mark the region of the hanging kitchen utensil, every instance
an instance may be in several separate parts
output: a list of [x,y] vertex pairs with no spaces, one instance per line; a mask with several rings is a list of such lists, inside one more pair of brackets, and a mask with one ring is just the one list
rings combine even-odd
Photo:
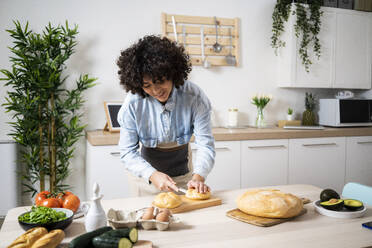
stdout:
[[229,27],[228,31],[230,44],[229,53],[225,58],[227,64],[230,65],[235,65],[236,63],[235,55],[234,57],[232,54],[232,39],[231,30]]
[[172,21],[174,34],[176,43],[178,43],[177,33],[176,24],[174,16],[172,16]]
[[186,47],[186,30],[185,25],[182,25],[182,37],[183,35],[182,42],[185,49]]
[[213,44],[213,48],[214,52],[218,53],[221,52],[222,48],[222,47],[218,42],[218,23],[216,17],[214,16],[215,27],[216,31],[216,41],[214,45]]
[[206,59],[204,48],[204,28],[202,25],[200,29],[201,45],[201,53],[203,66],[206,68],[210,68],[211,66],[210,62]]

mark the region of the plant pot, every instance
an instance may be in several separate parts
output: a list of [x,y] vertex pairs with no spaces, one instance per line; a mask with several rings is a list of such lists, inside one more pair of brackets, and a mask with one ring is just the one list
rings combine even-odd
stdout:
[[293,114],[289,115],[288,113],[287,118],[287,120],[290,121],[294,120],[293,119],[294,114],[293,116]]

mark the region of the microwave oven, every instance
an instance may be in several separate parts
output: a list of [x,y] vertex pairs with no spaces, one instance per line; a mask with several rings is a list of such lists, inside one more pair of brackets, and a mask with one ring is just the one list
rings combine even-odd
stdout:
[[372,126],[372,99],[319,99],[319,124],[321,125],[335,127],[358,126]]

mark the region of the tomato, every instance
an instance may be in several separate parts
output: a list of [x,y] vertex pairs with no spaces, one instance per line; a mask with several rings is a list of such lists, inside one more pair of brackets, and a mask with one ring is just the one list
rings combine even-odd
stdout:
[[70,192],[71,194],[68,195],[64,197],[63,203],[62,207],[65,208],[72,210],[74,212],[76,212],[80,205],[80,199],[75,195]]
[[40,206],[41,206],[42,202],[46,199],[49,197],[47,196],[51,193],[48,191],[43,191],[39,193],[38,193],[35,198],[35,205]]
[[46,198],[48,199],[44,199],[42,202],[41,206],[52,208],[59,208],[60,206],[59,200],[56,198]]

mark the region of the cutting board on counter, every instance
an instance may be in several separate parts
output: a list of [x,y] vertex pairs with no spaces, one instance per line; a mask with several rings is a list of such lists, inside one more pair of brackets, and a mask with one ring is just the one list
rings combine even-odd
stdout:
[[179,206],[169,210],[173,213],[180,213],[198,209],[210,207],[220,205],[222,204],[222,200],[220,198],[214,197],[212,196],[211,198],[204,200],[192,200],[187,198],[183,195],[179,196],[181,197],[183,203]]
[[152,248],[153,246],[151,241],[145,240],[138,240],[133,246],[133,248]]
[[[259,216],[250,215],[243,212],[236,208],[236,209],[229,210],[226,214],[229,217],[240,221],[258,226],[265,227],[267,227],[279,224],[293,219],[306,213],[308,211],[304,208],[297,216],[290,218],[280,218],[282,219],[275,218],[257,217]],[[304,204],[308,203],[311,201],[309,199],[305,198],[301,198]]]

